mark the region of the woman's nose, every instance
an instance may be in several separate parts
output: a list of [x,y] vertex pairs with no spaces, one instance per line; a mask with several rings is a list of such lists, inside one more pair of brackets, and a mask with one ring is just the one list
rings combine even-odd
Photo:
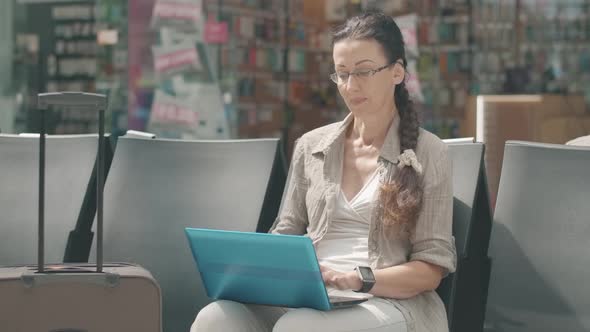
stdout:
[[354,91],[358,90],[359,86],[358,78],[354,75],[349,75],[346,82],[344,82],[345,88],[346,90],[350,91]]

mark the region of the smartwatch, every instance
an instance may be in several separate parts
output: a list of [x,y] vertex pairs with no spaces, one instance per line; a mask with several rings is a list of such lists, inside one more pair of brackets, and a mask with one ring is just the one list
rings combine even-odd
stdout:
[[357,266],[358,267],[354,268],[362,282],[362,286],[360,290],[355,290],[355,292],[363,293],[367,293],[371,290],[374,285],[376,281],[373,272],[371,268],[366,266]]

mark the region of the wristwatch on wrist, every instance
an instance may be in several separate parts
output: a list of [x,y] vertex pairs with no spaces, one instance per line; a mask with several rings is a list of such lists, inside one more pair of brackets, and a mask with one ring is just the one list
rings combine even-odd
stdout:
[[376,281],[373,272],[371,268],[366,266],[357,266],[355,269],[358,275],[362,282],[362,286],[360,290],[355,290],[355,292],[366,293],[367,293],[371,290],[374,285]]

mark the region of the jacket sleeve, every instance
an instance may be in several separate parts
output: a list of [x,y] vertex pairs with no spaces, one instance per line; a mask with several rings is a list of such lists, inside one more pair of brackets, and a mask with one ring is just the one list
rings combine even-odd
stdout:
[[308,182],[305,176],[305,151],[304,144],[301,140],[297,140],[294,150],[285,188],[280,206],[278,215],[269,233],[279,234],[298,235],[305,234],[308,223],[308,218],[305,198],[308,188]]
[[422,210],[417,221],[415,231],[410,238],[412,247],[409,261],[418,260],[439,266],[444,269],[444,275],[454,272],[456,267],[456,252],[452,230],[453,195],[452,186],[452,169],[447,146],[442,144],[442,148],[435,150],[425,169],[424,179],[424,190]]

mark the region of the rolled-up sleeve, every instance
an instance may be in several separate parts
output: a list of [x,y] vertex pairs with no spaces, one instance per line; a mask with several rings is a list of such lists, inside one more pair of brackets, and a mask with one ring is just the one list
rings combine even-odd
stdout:
[[415,232],[411,236],[412,251],[408,260],[413,261],[419,260],[439,266],[444,269],[444,275],[454,272],[456,268],[456,252],[452,230],[453,193],[452,188],[452,169],[447,146],[442,144],[442,149],[434,153],[435,158],[430,158],[424,174],[424,190],[422,210],[416,224]]
[[308,188],[308,182],[305,176],[305,151],[304,144],[301,139],[296,142],[287,179],[287,184],[284,191],[278,215],[269,233],[279,234],[298,235],[305,234],[307,228],[308,222],[307,210],[305,200],[306,193]]

